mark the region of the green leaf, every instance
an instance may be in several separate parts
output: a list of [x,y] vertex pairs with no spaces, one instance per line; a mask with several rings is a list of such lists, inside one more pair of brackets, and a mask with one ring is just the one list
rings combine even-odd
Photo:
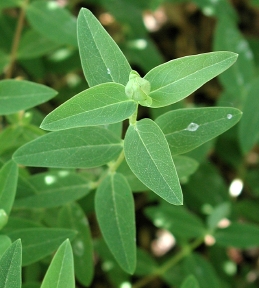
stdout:
[[18,149],[13,156],[15,162],[29,166],[47,167],[64,168],[87,168],[101,166],[116,158],[120,153],[122,149],[121,139],[118,138],[112,133],[106,129],[99,127],[86,127],[84,128],[77,128],[66,130],[52,132],[26,144]]
[[171,111],[164,114],[157,118],[156,122],[165,135],[171,151],[172,155],[181,154],[190,151],[226,131],[238,122],[242,116],[242,112],[237,109],[229,107],[210,107],[208,108],[180,109]]
[[17,164],[10,160],[9,162],[8,162],[1,168],[0,173],[0,209],[3,209],[7,215],[9,215],[11,211],[16,192],[18,176],[18,169]]
[[136,270],[134,274],[134,275],[139,276],[152,275],[155,271],[155,270],[160,268],[158,268],[158,264],[156,262],[149,253],[144,250],[138,249],[137,252],[137,263]]
[[41,34],[33,30],[30,30],[23,35],[22,35],[17,54],[18,59],[31,59],[43,56],[44,55],[53,50],[59,46],[59,44],[50,40],[46,38]]
[[183,263],[185,275],[188,275],[193,274],[193,275],[197,280],[200,286],[200,288],[208,288],[208,282],[210,288],[217,288],[221,287],[219,279],[212,265],[200,255],[195,253],[191,253],[188,257],[185,258]]
[[72,46],[77,47],[76,26],[76,18],[71,15],[68,11],[60,6],[57,2],[53,1],[33,1],[27,8],[26,14],[29,22],[34,29],[46,37],[55,42],[61,44],[67,44]]
[[134,209],[134,203],[132,193],[129,185],[123,175],[115,173],[107,176],[101,183],[96,192],[95,203],[96,215],[103,236],[109,248],[122,269],[131,274],[134,272],[136,264],[135,224]]
[[208,216],[207,221],[208,228],[213,231],[217,226],[220,221],[221,220],[226,217],[227,217],[230,212],[230,203],[226,202],[225,203],[221,203],[221,204],[214,208],[213,212]]
[[85,196],[90,192],[89,185],[88,181],[83,177],[76,173],[72,173],[71,171],[60,171],[54,172],[41,173],[28,178],[29,184],[33,187],[37,194],[26,197],[19,198],[14,202],[14,207],[19,208],[51,208],[60,206],[65,204],[79,199]]
[[258,128],[259,122],[259,117],[258,113],[259,105],[258,97],[259,89],[259,84],[258,79],[254,80],[248,92],[245,102],[243,110],[243,116],[239,126],[239,137],[240,145],[244,154],[250,151],[257,142],[259,138],[259,132]]
[[4,51],[0,50],[0,71],[1,73],[4,72],[5,68],[6,68],[10,61],[10,56],[6,53]]
[[87,126],[92,125],[100,125],[105,124],[105,125],[122,121],[132,115],[135,111],[137,107],[137,104],[134,100],[130,99],[125,95],[124,86],[117,83],[105,83],[86,90],[80,93],[64,103],[48,115],[46,116],[41,125],[41,129],[52,130],[60,130],[70,128]]
[[52,261],[45,275],[42,283],[41,288],[47,288],[51,287],[60,288],[71,288],[75,287],[74,272],[74,267],[72,249],[69,241],[68,239],[62,243],[59,248],[52,260]]
[[118,46],[90,11],[84,8],[80,10],[78,18],[78,42],[81,61],[84,74],[89,86],[92,86],[107,82],[114,82],[126,85],[131,69],[130,65]]
[[175,156],[174,158],[173,156],[173,161],[174,161],[177,173],[180,180],[184,180],[196,171],[199,165],[199,163],[195,160],[189,157],[185,156]]
[[166,106],[179,101],[188,96],[204,84],[231,66],[237,60],[237,54],[230,52],[212,52],[203,54],[188,56],[167,62],[167,63],[157,66],[146,74],[144,78],[150,82],[151,86],[151,91],[149,95],[153,101],[151,107],[156,108]]
[[22,283],[21,278],[21,272],[22,252],[22,248],[21,241],[20,239],[16,241],[6,250],[6,251],[3,255],[0,260],[0,287],[7,288],[20,288]]
[[9,246],[11,246],[12,243],[10,238],[8,236],[4,235],[0,235],[0,260],[2,256]]
[[22,262],[23,266],[31,264],[37,261],[54,252],[63,241],[68,238],[71,240],[75,237],[76,233],[75,231],[67,229],[35,228],[29,228],[25,229],[17,229],[6,233],[11,239],[13,241],[19,238],[21,238],[23,245],[23,249]]
[[232,51],[238,53],[239,57],[237,62],[229,69],[225,72],[220,75],[219,79],[225,89],[234,93],[234,99],[238,98],[239,106],[242,101],[244,89],[248,83],[252,80],[255,71],[254,62],[254,57],[252,52],[247,41],[240,32],[239,29],[234,21],[228,17],[221,17],[217,23],[214,35],[214,50],[227,50]]
[[149,190],[135,175],[129,167],[125,159],[120,165],[116,171],[119,173],[123,174],[130,186],[132,191],[135,192],[147,191]]
[[195,211],[199,213],[204,213],[208,214],[212,212],[213,208],[222,203],[223,202],[229,202],[229,197],[228,188],[225,181],[222,177],[218,170],[211,164],[206,161],[200,165],[198,169],[189,179],[187,185],[184,185],[183,188],[185,196],[185,203]]
[[23,2],[22,0],[10,0],[6,1],[1,1],[0,4],[0,10],[3,9],[9,8],[12,7],[22,6]]
[[77,231],[78,233],[74,239],[71,244],[72,246],[74,256],[75,274],[77,279],[82,285],[86,286],[90,286],[93,276],[94,272],[93,261],[93,251],[91,235],[89,224],[82,208],[76,203],[72,203],[69,205],[67,205],[62,208],[59,213],[59,226],[65,228],[69,228]]
[[15,80],[4,80],[0,81],[0,115],[6,115],[10,114],[26,109],[30,108],[45,102],[49,100],[54,97],[57,93],[56,91],[46,86],[39,84],[27,81]]
[[190,239],[194,237],[200,237],[206,234],[206,230],[202,222],[198,217],[191,213],[186,210],[185,208],[181,207],[171,206],[166,203],[155,207],[149,207],[145,209],[145,213],[153,222],[156,227],[165,229],[170,231],[174,235],[183,238]]
[[108,278],[110,283],[112,283],[114,287],[119,287],[123,284],[121,283],[129,282],[130,280],[129,274],[125,273],[121,268],[116,261],[111,253],[104,240],[102,239],[99,239],[95,240],[95,251],[102,261],[102,264],[103,270],[106,274]]
[[126,133],[124,145],[125,155],[126,160],[130,168],[139,179],[149,188],[165,200],[172,204],[178,205],[182,205],[182,193],[175,167],[169,150],[168,144],[163,133],[156,123],[149,119],[142,119],[135,124],[129,127]]
[[259,228],[257,225],[238,223],[232,223],[231,225],[226,228],[220,229],[217,230],[214,235],[216,242],[217,243],[222,246],[227,247],[231,246],[234,247],[241,248],[245,248],[258,247],[259,239]]
[[192,275],[191,275],[186,278],[185,279],[182,285],[181,284],[181,288],[198,288],[200,287],[198,282],[196,278],[197,277],[195,277]]

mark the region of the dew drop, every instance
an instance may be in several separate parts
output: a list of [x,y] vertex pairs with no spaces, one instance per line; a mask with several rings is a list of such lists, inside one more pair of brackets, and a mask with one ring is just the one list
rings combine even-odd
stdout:
[[194,124],[193,122],[189,124],[187,128],[188,129],[184,129],[186,130],[194,132],[195,131],[199,128],[199,125],[195,123]]
[[111,72],[109,68],[108,67],[107,70],[107,74],[109,74],[110,76]]
[[232,114],[227,114],[227,119],[230,119],[234,116]]

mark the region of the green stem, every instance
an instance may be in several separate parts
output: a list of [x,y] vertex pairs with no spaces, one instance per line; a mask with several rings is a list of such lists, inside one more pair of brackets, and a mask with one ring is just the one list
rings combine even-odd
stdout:
[[20,12],[19,16],[15,33],[12,45],[11,53],[10,58],[10,63],[8,67],[6,72],[5,79],[8,79],[12,77],[14,66],[16,59],[17,52],[20,40],[20,38],[22,30],[24,24],[25,14],[26,7],[28,3],[28,0],[25,0],[24,4],[21,9]]
[[137,107],[134,113],[129,117],[129,121],[130,125],[135,125],[137,121],[138,107]]
[[204,238],[202,237],[203,238],[198,238],[193,242],[189,245],[182,248],[180,252],[166,262],[160,267],[153,272],[153,274],[141,279],[132,286],[132,288],[140,288],[146,285],[152,281],[156,278],[163,275],[168,270],[179,262],[185,257],[198,247],[204,242]]
[[114,173],[115,172],[122,162],[124,158],[124,150],[122,150],[122,151],[115,162],[112,162],[108,164],[108,168],[98,180],[99,181],[91,182],[89,183],[90,187],[90,189],[96,189],[107,175],[110,173]]

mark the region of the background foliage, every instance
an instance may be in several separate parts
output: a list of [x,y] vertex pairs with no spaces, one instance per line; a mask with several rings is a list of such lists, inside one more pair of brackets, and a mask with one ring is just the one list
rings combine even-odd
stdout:
[[[0,68],[1,72],[0,91],[0,224],[0,287],[44,288],[49,287],[200,287],[258,287],[259,224],[258,219],[259,195],[258,168],[258,91],[259,42],[258,37],[258,1],[231,3],[225,0],[209,1],[122,0],[48,1],[8,0],[0,2]],[[200,88],[210,77],[191,91],[188,98],[180,97],[169,106],[153,109],[147,107],[148,97],[139,108],[138,119],[149,118],[156,121],[144,119],[137,122],[138,128],[149,127],[155,134],[162,130],[169,144],[183,192],[184,206],[172,206],[150,191],[131,171],[141,178],[141,168],[130,161],[130,157],[138,158],[130,142],[138,143],[140,137],[130,128],[125,137],[125,160],[115,169],[117,173],[108,176],[100,184],[98,180],[105,167],[86,168],[103,165],[119,156],[122,148],[119,136],[126,133],[127,125],[103,123],[104,116],[112,113],[107,110],[94,125],[106,124],[100,127],[73,128],[76,133],[65,130],[48,133],[38,127],[53,131],[73,127],[79,121],[91,121],[93,115],[54,124],[59,114],[48,114],[76,94],[91,97],[90,90],[95,92],[94,98],[108,91],[118,91],[117,99],[107,99],[119,107],[116,123],[130,117],[136,108],[136,102],[131,100],[124,101],[129,115],[121,107],[123,87],[128,81],[130,66],[151,82],[154,67],[172,59],[213,51],[231,51],[239,54],[237,62],[223,73]],[[108,147],[105,159],[98,159],[98,151],[81,150],[73,159],[74,163],[64,164],[65,154],[60,153],[60,162],[57,166],[54,145],[74,145],[91,134],[89,141]],[[94,17],[88,23],[82,12],[77,24],[77,18],[81,7],[89,8],[119,46],[126,58],[114,50],[108,54],[109,38]],[[33,152],[34,146],[22,146],[32,140],[39,144],[37,153],[48,151],[48,156],[36,157],[34,163],[28,155]],[[196,127],[194,119],[199,119],[200,126],[195,137],[183,145],[186,127],[194,131]],[[117,226],[112,221],[116,215],[123,215],[127,222],[119,222],[120,231],[108,229]],[[86,45],[100,47],[99,54],[89,55],[83,50]],[[112,191],[121,210],[117,211],[107,191]],[[182,145],[175,146],[173,138],[178,130]],[[239,121],[240,114],[236,108],[244,112],[239,123],[223,134],[220,134]],[[174,119],[177,124],[168,132],[167,124]],[[136,259],[133,245],[135,237],[137,242]],[[112,81],[122,84],[108,84],[96,85]],[[203,110],[206,106],[214,106],[219,108]],[[227,120],[236,121],[227,128]],[[210,70],[200,77],[207,78]],[[179,116],[179,108],[186,108]],[[120,251],[121,243],[127,248]],[[136,234],[134,230],[134,216],[136,223]],[[228,120],[221,115],[230,115]],[[67,108],[63,106],[61,116]],[[11,158],[15,152],[15,162]],[[75,103],[74,112],[78,109]]]

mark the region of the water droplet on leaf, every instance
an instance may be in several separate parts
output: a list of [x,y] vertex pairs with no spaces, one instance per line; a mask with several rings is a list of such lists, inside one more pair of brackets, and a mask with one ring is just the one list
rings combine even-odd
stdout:
[[192,132],[193,132],[197,130],[199,127],[199,125],[195,123],[194,124],[193,122],[189,124],[187,128],[188,129],[184,129]]
[[109,74],[110,76],[111,72],[109,68],[108,67],[107,70],[107,74]]
[[227,119],[230,119],[234,116],[232,114],[227,114]]

